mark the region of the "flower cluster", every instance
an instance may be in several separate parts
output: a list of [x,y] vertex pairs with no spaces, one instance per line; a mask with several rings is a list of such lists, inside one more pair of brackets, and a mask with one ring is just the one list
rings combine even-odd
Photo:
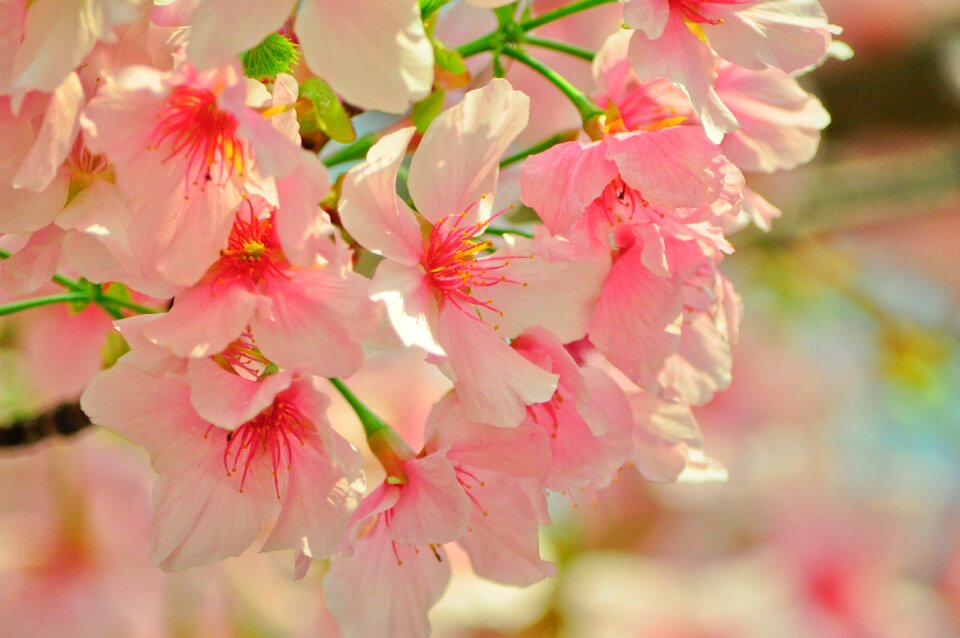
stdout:
[[[480,576],[524,586],[555,572],[541,556],[537,529],[548,522],[547,491],[577,499],[632,466],[652,482],[722,480],[726,470],[705,455],[692,407],[703,405],[731,382],[731,347],[738,335],[742,303],[719,265],[733,249],[728,236],[752,223],[766,230],[780,212],[745,185],[744,173],[790,169],[812,159],[829,116],[795,78],[827,57],[834,33],[816,0],[631,0],[622,5],[626,30],[611,36],[593,58],[593,86],[580,89],[526,53],[525,32],[605,1],[583,0],[544,13],[539,3],[475,0],[473,10],[494,9],[499,31],[453,50],[437,34],[455,30],[463,8],[425,0],[180,0],[160,6],[143,0],[13,1],[0,5],[0,128],[7,150],[0,159],[2,290],[17,308],[67,301],[104,310],[129,351],[86,383],[80,405],[92,421],[146,449],[157,474],[150,560],[161,569],[180,570],[238,555],[264,536],[262,550],[293,549],[299,577],[317,560],[327,561],[323,592],[343,636],[426,636],[428,610],[441,594],[451,573],[444,546],[456,542]],[[416,451],[344,384],[376,349],[414,349],[449,378],[452,388],[432,408]],[[509,62],[532,68],[568,96],[582,117],[583,138],[555,138],[509,157],[530,118],[531,98],[511,85]],[[374,469],[326,417],[331,389],[345,396],[362,422]],[[366,110],[387,126],[357,137]],[[468,66],[463,58],[493,52],[492,66]],[[39,298],[52,278],[69,291]],[[498,194],[501,166],[511,174]]]

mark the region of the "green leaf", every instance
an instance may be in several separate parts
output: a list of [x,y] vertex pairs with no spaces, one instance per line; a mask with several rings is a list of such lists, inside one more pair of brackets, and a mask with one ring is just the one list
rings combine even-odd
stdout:
[[299,53],[296,45],[284,36],[273,32],[265,38],[259,45],[242,53],[241,58],[245,76],[256,79],[273,78],[280,73],[291,73],[291,67],[298,61]]
[[356,134],[351,121],[342,103],[329,85],[321,79],[313,77],[306,80],[299,85],[299,97],[308,100],[312,107],[301,121],[301,127],[304,133],[310,133],[318,128],[331,139],[341,143],[350,143],[356,139]]
[[419,0],[419,4],[421,13],[421,19],[426,20],[439,10],[443,6],[451,0]]
[[432,41],[435,58],[435,63],[443,69],[454,74],[460,74],[468,72],[462,56],[457,51],[449,49],[442,43],[435,39]]
[[438,88],[425,98],[413,106],[411,117],[419,133],[424,133],[427,129],[432,121],[442,111],[445,95],[445,90]]

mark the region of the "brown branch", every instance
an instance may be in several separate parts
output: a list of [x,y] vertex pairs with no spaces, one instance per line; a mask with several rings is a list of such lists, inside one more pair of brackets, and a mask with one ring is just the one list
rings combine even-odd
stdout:
[[34,444],[54,435],[65,436],[70,436],[91,425],[90,420],[81,409],[78,403],[63,403],[32,418],[17,421],[5,427],[0,427],[0,448],[21,446]]

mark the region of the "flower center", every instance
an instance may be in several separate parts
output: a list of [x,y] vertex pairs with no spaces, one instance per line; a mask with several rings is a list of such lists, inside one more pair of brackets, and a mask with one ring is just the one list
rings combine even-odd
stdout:
[[[703,24],[717,25],[723,23],[722,19],[710,19],[704,16],[701,12],[701,6],[704,0],[670,0],[670,4],[672,9],[682,15],[688,25],[692,23],[696,25]],[[718,4],[734,4],[739,0],[710,0]]]
[[496,272],[506,267],[514,256],[484,256],[485,252],[493,248],[491,240],[477,241],[477,237],[483,233],[490,221],[503,212],[496,214],[487,221],[464,225],[463,221],[467,211],[441,218],[430,230],[426,252],[421,263],[433,289],[441,299],[448,301],[458,309],[475,319],[476,313],[470,311],[470,307],[485,308],[502,316],[502,312],[495,308],[489,298],[485,300],[478,297],[478,289],[494,286],[502,282],[520,283]]
[[220,258],[214,268],[219,273],[213,283],[223,283],[240,279],[246,279],[254,283],[258,283],[268,277],[286,277],[285,270],[290,266],[283,253],[275,228],[275,210],[265,219],[257,217],[251,204],[247,211],[238,213],[228,241],[227,248],[221,251]]
[[272,405],[252,419],[226,435],[226,442],[223,455],[223,463],[229,477],[242,470],[239,490],[242,494],[251,467],[259,457],[269,458],[277,498],[280,499],[279,476],[281,469],[290,472],[293,458],[293,443],[304,446],[304,440],[307,435],[309,423],[297,407],[288,401],[277,396]]
[[217,105],[215,95],[208,89],[186,85],[180,85],[173,88],[158,118],[158,122],[149,139],[149,149],[158,149],[166,143],[166,162],[178,156],[186,162],[185,177],[187,184],[199,185],[215,180],[219,184],[223,184],[236,173],[242,176],[246,163],[243,145],[237,137],[237,121],[233,115],[220,109]]
[[559,390],[554,392],[550,400],[540,403],[528,405],[526,409],[528,419],[537,424],[549,432],[552,438],[556,438],[559,425],[559,414],[564,400]]

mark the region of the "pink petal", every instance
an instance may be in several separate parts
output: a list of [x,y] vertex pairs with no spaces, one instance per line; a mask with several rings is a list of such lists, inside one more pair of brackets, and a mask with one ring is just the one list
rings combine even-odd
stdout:
[[723,133],[734,129],[737,125],[736,119],[721,101],[713,87],[714,77],[714,55],[702,41],[688,29],[682,18],[672,13],[660,38],[652,40],[639,31],[634,32],[629,49],[629,58],[640,81],[649,81],[662,77],[674,83],[686,92],[710,140],[717,143],[722,139]]
[[616,165],[605,157],[605,145],[596,143],[586,144],[578,142],[569,142],[555,146],[544,152],[526,159],[521,169],[521,201],[535,210],[552,234],[566,232],[579,220],[585,210],[617,175]]
[[658,39],[664,31],[670,12],[670,0],[632,0],[624,4],[623,11],[623,22],[630,27],[644,32],[649,39],[654,40]]
[[214,446],[210,446],[209,453],[200,461],[160,475],[154,489],[155,514],[151,534],[151,563],[167,571],[181,571],[194,566],[216,562],[228,557],[239,555],[253,542],[270,517],[273,501],[272,496],[268,491],[253,489],[256,481],[248,481],[243,492],[238,491],[235,485],[227,479],[222,460],[222,452],[218,455]]
[[769,173],[794,168],[809,161],[816,153],[820,139],[820,131],[830,124],[830,117],[817,98],[803,90],[792,76],[777,69],[754,71],[730,65],[723,65],[720,71],[716,86],[718,93],[740,122],[741,128],[726,135],[722,144],[723,152],[743,170]]
[[304,365],[314,373],[323,376],[349,376],[363,364],[363,352],[358,342],[374,330],[377,320],[377,310],[368,297],[368,281],[352,272],[339,273],[334,267],[310,270],[290,271],[289,278],[266,279],[261,285],[263,294],[271,303],[258,311],[251,322],[253,333],[263,354],[282,367],[291,368]]
[[470,502],[457,478],[452,465],[442,454],[437,453],[409,461],[403,465],[409,481],[401,487],[399,497],[393,509],[388,532],[391,538],[398,542],[418,545],[439,544],[455,540],[465,532],[470,512]]
[[538,531],[538,513],[526,491],[514,478],[481,475],[485,485],[472,491],[477,504],[472,510],[469,529],[458,541],[470,557],[474,570],[479,576],[511,585],[525,586],[556,574],[556,566],[540,559]]
[[81,398],[81,407],[93,423],[114,431],[150,453],[152,466],[159,472],[197,462],[205,455],[209,446],[204,436],[210,426],[197,415],[190,402],[190,389],[186,380],[180,377],[159,375],[141,367],[134,352],[121,357],[119,363],[95,376]]
[[496,190],[500,160],[512,142],[528,123],[529,99],[525,94],[514,90],[506,80],[496,78],[482,88],[468,92],[460,103],[440,114],[431,124],[421,141],[410,165],[408,188],[419,213],[433,224],[445,216],[461,212],[473,207],[465,222],[469,223],[489,216]]
[[[396,636],[406,638],[427,638],[431,632],[427,612],[443,593],[450,576],[450,564],[442,547],[436,548],[436,556],[428,548],[420,548],[392,541],[386,532],[386,527],[381,520],[369,534],[359,540],[353,554],[349,556],[333,556],[324,581],[324,592],[329,608],[346,638],[361,638],[377,636]],[[370,600],[375,600],[378,604],[370,605]]]
[[435,333],[437,322],[437,302],[422,267],[418,265],[412,267],[390,261],[384,261],[379,264],[371,285],[371,299],[383,302],[394,330],[406,346],[423,348],[429,353],[441,356],[445,354],[443,348],[437,343]]
[[433,49],[425,34],[417,0],[352,0],[349,4],[338,0],[306,0],[301,5],[294,25],[307,64],[313,72],[322,77],[349,102],[363,108],[399,113],[407,109],[412,101],[420,100],[429,93],[433,78]]
[[169,311],[144,328],[144,333],[151,342],[167,348],[179,357],[205,357],[221,352],[231,342],[239,337],[250,321],[257,303],[257,294],[244,282],[230,282],[219,284],[211,276],[176,296],[173,306]]
[[508,261],[500,273],[509,280],[486,289],[485,294],[504,316],[499,316],[487,310],[482,310],[480,315],[499,327],[499,332],[505,337],[512,338],[532,326],[540,326],[550,331],[564,343],[581,339],[585,335],[610,265],[609,250],[587,253],[578,259],[555,258],[535,243],[524,238],[510,237],[496,256],[517,255],[517,259]]
[[446,353],[455,377],[455,386],[463,403],[464,413],[468,420],[504,427],[514,427],[522,421],[526,413],[526,405],[549,400],[557,386],[558,377],[529,362],[511,348],[490,326],[449,305],[441,309],[439,317],[438,341]]
[[[311,558],[318,559],[327,558],[333,554],[346,529],[352,511],[356,508],[359,497],[356,490],[362,483],[361,459],[355,449],[334,431],[327,434],[334,444],[335,450],[322,449],[316,441],[308,441],[305,446],[293,446],[292,459],[285,487],[283,504],[276,525],[261,551],[297,548],[304,544]],[[317,428],[329,429],[329,423],[313,422]]]
[[665,358],[675,351],[678,345],[683,301],[679,284],[671,278],[664,278],[653,274],[642,265],[642,246],[633,245],[616,260],[605,284],[590,327],[590,339],[613,364],[642,386],[655,387],[657,374]]
[[191,390],[191,403],[198,414],[206,421],[222,428],[232,430],[247,422],[274,403],[275,397],[290,386],[294,372],[287,369],[256,380],[247,379],[227,371],[222,368],[210,358],[190,359],[188,366],[188,378]]
[[32,234],[26,244],[10,257],[0,262],[0,289],[12,296],[24,295],[35,291],[48,282],[55,273],[60,263],[61,249],[64,233],[58,227],[50,225]]
[[277,230],[285,255],[293,264],[308,268],[316,263],[318,255],[325,257],[330,249],[331,237],[334,229],[326,212],[320,207],[319,202],[326,196],[330,186],[329,177],[326,170],[315,154],[302,150],[297,165],[289,175],[276,180],[276,186],[279,206],[283,213],[277,216]]
[[720,56],[740,66],[757,70],[770,67],[792,72],[817,64],[826,54],[831,41],[831,32],[840,32],[828,23],[822,8],[817,0],[766,0],[741,6],[731,6],[710,2],[711,13],[724,21],[719,25],[709,25],[704,29],[711,45]]
[[368,152],[366,161],[349,171],[343,182],[339,207],[344,227],[350,235],[366,248],[393,261],[409,266],[417,265],[423,251],[423,241],[419,226],[412,211],[396,194],[397,173],[415,129],[411,126],[392,133],[379,140]]
[[78,132],[80,111],[84,105],[84,93],[78,76],[71,72],[53,93],[35,142],[12,181],[12,185],[17,188],[24,188],[37,192],[44,190],[50,186],[64,160],[72,148]]
[[724,185],[724,169],[728,163],[718,146],[707,139],[699,126],[678,126],[656,131],[621,134],[607,138],[607,158],[616,162],[623,180],[631,187],[639,191],[645,200],[656,206],[667,209],[700,207],[716,201]]

